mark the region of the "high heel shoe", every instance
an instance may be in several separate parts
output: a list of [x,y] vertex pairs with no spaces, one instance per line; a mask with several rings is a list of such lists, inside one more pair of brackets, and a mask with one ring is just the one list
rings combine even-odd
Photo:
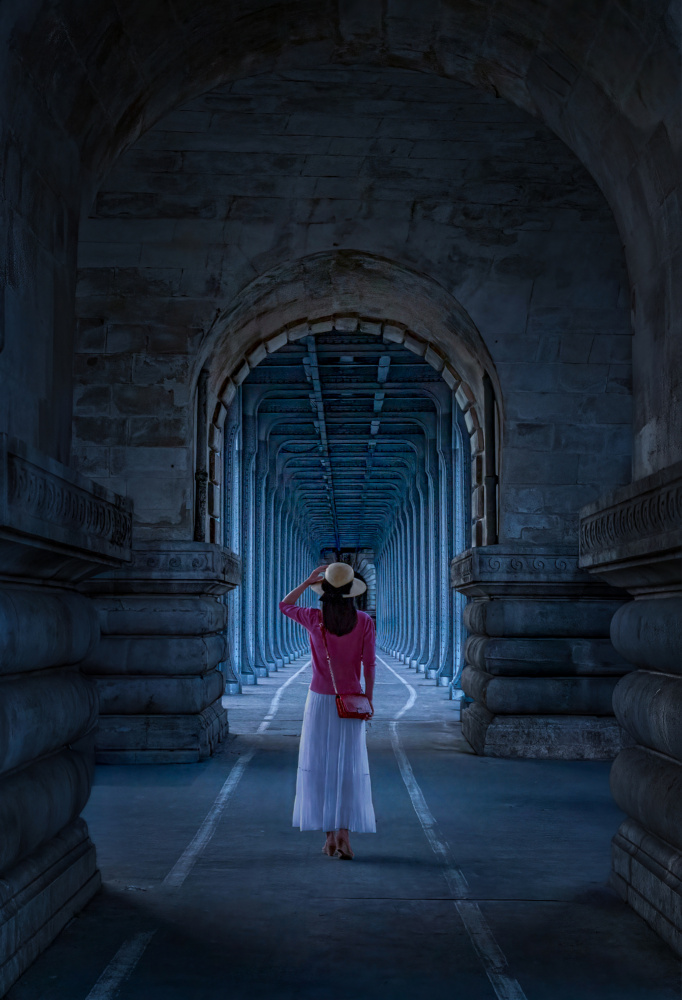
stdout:
[[340,859],[345,860],[353,860],[354,854],[349,845],[345,844],[337,844],[336,850],[333,856]]

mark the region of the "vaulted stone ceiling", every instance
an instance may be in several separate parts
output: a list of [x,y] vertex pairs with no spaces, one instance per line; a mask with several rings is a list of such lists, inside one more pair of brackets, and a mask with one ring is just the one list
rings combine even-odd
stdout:
[[333,332],[292,342],[269,356],[249,375],[242,388],[257,416],[259,440],[265,437],[284,455],[284,479],[287,490],[293,491],[295,507],[320,549],[377,548],[387,532],[424,457],[428,439],[435,440],[441,399],[448,390],[440,375],[426,362],[399,345],[387,343],[372,335]]

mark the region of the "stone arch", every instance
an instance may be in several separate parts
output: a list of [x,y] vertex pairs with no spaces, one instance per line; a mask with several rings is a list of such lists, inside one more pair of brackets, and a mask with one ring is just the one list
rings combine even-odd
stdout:
[[[497,503],[499,459],[504,424],[502,395],[494,365],[476,327],[464,309],[433,280],[392,261],[355,251],[316,254],[264,275],[247,288],[227,314],[220,316],[196,363],[194,380],[206,384],[205,397],[198,405],[206,411],[205,431],[199,418],[197,457],[197,516],[198,536],[218,541],[221,504],[220,464],[224,420],[237,388],[268,354],[273,353],[286,343],[330,331],[367,333],[403,345],[438,371],[455,396],[456,404],[463,415],[471,458],[471,535],[474,546],[497,540]],[[209,482],[204,499],[202,477]]]

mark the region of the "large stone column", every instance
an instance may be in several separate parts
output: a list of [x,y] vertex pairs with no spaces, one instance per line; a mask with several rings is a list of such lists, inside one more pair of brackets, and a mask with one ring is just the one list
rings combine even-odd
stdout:
[[615,715],[635,743],[618,754],[611,773],[611,789],[617,803],[628,816],[613,839],[612,886],[678,953],[682,955],[682,462],[621,489],[582,509],[580,565],[599,577],[626,589],[635,598],[616,613],[610,629],[614,646],[637,669],[619,681],[614,694]]
[[50,458],[0,434],[0,995],[4,995],[11,985],[95,893],[100,885],[94,849],[80,814],[89,797],[94,763],[93,741],[97,718],[97,690],[77,666],[100,637],[97,615],[90,601],[76,592],[77,583],[107,565],[119,565],[130,556],[132,517],[130,503],[76,474]]
[[130,567],[100,575],[83,586],[98,608],[102,638],[82,664],[97,685],[102,707],[96,741],[97,761],[104,763],[190,763],[207,757],[228,731],[227,713],[222,706],[224,677],[216,668],[226,654],[226,607],[218,598],[238,584],[241,575],[238,557],[218,545],[202,542],[142,542],[135,547]]
[[582,759],[613,759],[623,745],[623,732],[613,715],[612,698],[616,683],[631,667],[613,647],[608,635],[611,618],[624,602],[619,592],[582,572],[570,550],[530,548],[505,544],[468,549],[451,562],[452,585],[469,598],[463,618],[470,637],[466,641],[462,688],[473,701],[462,713],[462,731],[477,753],[489,756]]

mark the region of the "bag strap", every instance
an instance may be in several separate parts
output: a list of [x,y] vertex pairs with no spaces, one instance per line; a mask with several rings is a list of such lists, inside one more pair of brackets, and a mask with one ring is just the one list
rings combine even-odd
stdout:
[[325,648],[326,656],[330,672],[335,693],[338,697],[339,693],[337,687],[331,663],[331,661],[327,643],[326,634],[322,612],[320,612],[320,627]]

